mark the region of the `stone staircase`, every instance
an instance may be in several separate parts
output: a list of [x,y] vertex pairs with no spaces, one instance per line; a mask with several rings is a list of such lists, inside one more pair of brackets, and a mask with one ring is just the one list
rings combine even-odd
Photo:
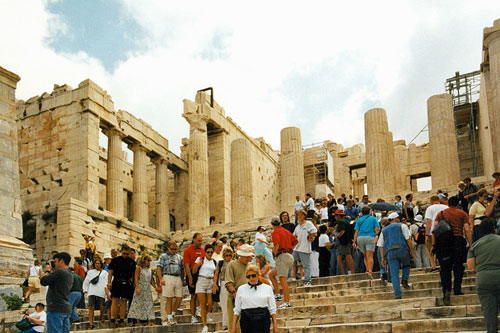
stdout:
[[[442,293],[439,280],[439,273],[428,273],[423,269],[412,269],[410,276],[410,290],[403,290],[403,299],[395,300],[391,284],[385,286],[375,273],[375,280],[370,280],[367,274],[357,274],[313,279],[311,287],[304,287],[302,281],[289,281],[292,308],[278,310],[279,333],[340,332],[372,333],[379,332],[468,332],[485,330],[479,300],[475,291],[475,274],[469,270],[464,273],[463,289],[464,295],[451,297],[451,306],[444,306],[442,302]],[[176,318],[178,324],[173,326],[161,326],[159,303],[155,303],[157,318],[153,327],[127,327],[110,329],[108,322],[100,323],[96,314],[95,328],[89,331],[87,310],[79,310],[83,321],[71,325],[71,331],[90,332],[201,332],[203,324],[191,324],[188,306],[188,299],[184,299]],[[213,322],[209,324],[209,332],[224,332],[220,310],[212,313]]]

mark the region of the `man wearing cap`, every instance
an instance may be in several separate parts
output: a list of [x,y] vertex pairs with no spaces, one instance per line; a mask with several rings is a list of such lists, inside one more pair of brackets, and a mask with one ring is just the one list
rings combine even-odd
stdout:
[[335,211],[335,216],[337,227],[337,231],[338,233],[337,238],[339,242],[337,249],[337,260],[342,275],[345,275],[344,258],[347,265],[348,270],[353,274],[355,273],[354,268],[354,263],[352,255],[353,251],[353,246],[352,248],[354,233],[353,228],[350,223],[346,218],[343,210],[339,209]]
[[292,253],[293,253],[293,249],[298,242],[297,238],[280,225],[280,221],[278,217],[273,217],[271,221],[273,228],[272,238],[274,246],[273,249],[273,254],[276,258],[275,263],[275,269],[271,272],[269,276],[274,287],[276,294],[275,299],[279,301],[282,297],[279,293],[279,286],[276,279],[277,275],[283,291],[284,304],[283,302],[278,308],[286,308],[291,307],[289,297],[289,290],[287,280],[288,273],[293,264],[294,260]]
[[410,233],[414,241],[414,245],[415,261],[416,268],[430,267],[430,263],[427,254],[426,250],[425,237],[425,226],[423,223],[423,218],[421,214],[417,214],[414,219],[415,223],[410,226]]
[[304,268],[304,277],[305,281],[304,286],[311,286],[311,274],[310,257],[312,250],[311,244],[314,240],[318,231],[312,222],[306,220],[307,213],[303,210],[298,212],[299,223],[296,227],[293,234],[298,240],[298,242],[294,249],[292,254],[295,260],[300,260]]
[[408,228],[404,223],[400,223],[399,214],[394,212],[389,215],[388,218],[390,224],[383,229],[378,240],[377,246],[379,246],[382,258],[381,261],[383,266],[387,260],[388,264],[396,300],[402,298],[402,293],[400,285],[399,273],[400,265],[402,268],[402,284],[405,289],[410,289],[408,282],[411,265],[411,260],[414,260],[414,252],[411,239],[410,238],[410,232]]
[[[246,244],[241,245],[237,251],[238,259],[230,262],[226,268],[225,277],[225,286],[229,293],[233,297],[228,297],[227,305],[228,313],[228,323],[227,327],[232,327],[234,314],[234,301],[236,298],[237,289],[242,285],[247,284],[246,273],[246,268],[254,256],[254,250],[253,246]],[[240,332],[239,321],[236,326],[236,332]]]

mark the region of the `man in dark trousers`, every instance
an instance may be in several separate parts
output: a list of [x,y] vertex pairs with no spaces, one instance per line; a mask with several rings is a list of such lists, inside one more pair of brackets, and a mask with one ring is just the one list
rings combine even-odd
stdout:
[[65,252],[54,254],[53,258],[55,266],[55,270],[48,275],[44,276],[40,279],[41,285],[49,287],[47,293],[46,299],[47,305],[47,323],[46,327],[48,333],[58,332],[69,333],[70,329],[70,322],[71,306],[69,302],[69,295],[73,282],[73,276],[68,268],[71,258],[69,254]]

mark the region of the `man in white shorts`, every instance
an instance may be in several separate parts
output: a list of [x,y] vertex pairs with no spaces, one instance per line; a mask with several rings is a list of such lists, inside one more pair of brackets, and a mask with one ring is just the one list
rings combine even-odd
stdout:
[[168,242],[167,252],[161,255],[157,264],[157,275],[162,287],[162,297],[166,297],[166,304],[167,322],[162,322],[162,325],[175,324],[174,316],[182,300],[182,293],[184,277],[184,265],[182,256],[176,253],[177,249],[177,245],[173,240]]

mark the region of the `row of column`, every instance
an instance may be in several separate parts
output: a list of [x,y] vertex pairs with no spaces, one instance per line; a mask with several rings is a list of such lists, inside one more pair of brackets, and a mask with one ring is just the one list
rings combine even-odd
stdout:
[[[114,128],[104,131],[108,138],[107,180],[106,199],[107,210],[119,215],[124,215],[123,198],[122,165],[122,133]],[[132,220],[148,225],[148,193],[147,178],[148,150],[138,143],[129,145],[134,154],[133,173],[132,214]],[[168,170],[166,162],[162,157],[151,159],[156,168],[155,187],[155,205],[156,225],[159,230],[166,233],[170,231],[170,222],[168,202]]]

